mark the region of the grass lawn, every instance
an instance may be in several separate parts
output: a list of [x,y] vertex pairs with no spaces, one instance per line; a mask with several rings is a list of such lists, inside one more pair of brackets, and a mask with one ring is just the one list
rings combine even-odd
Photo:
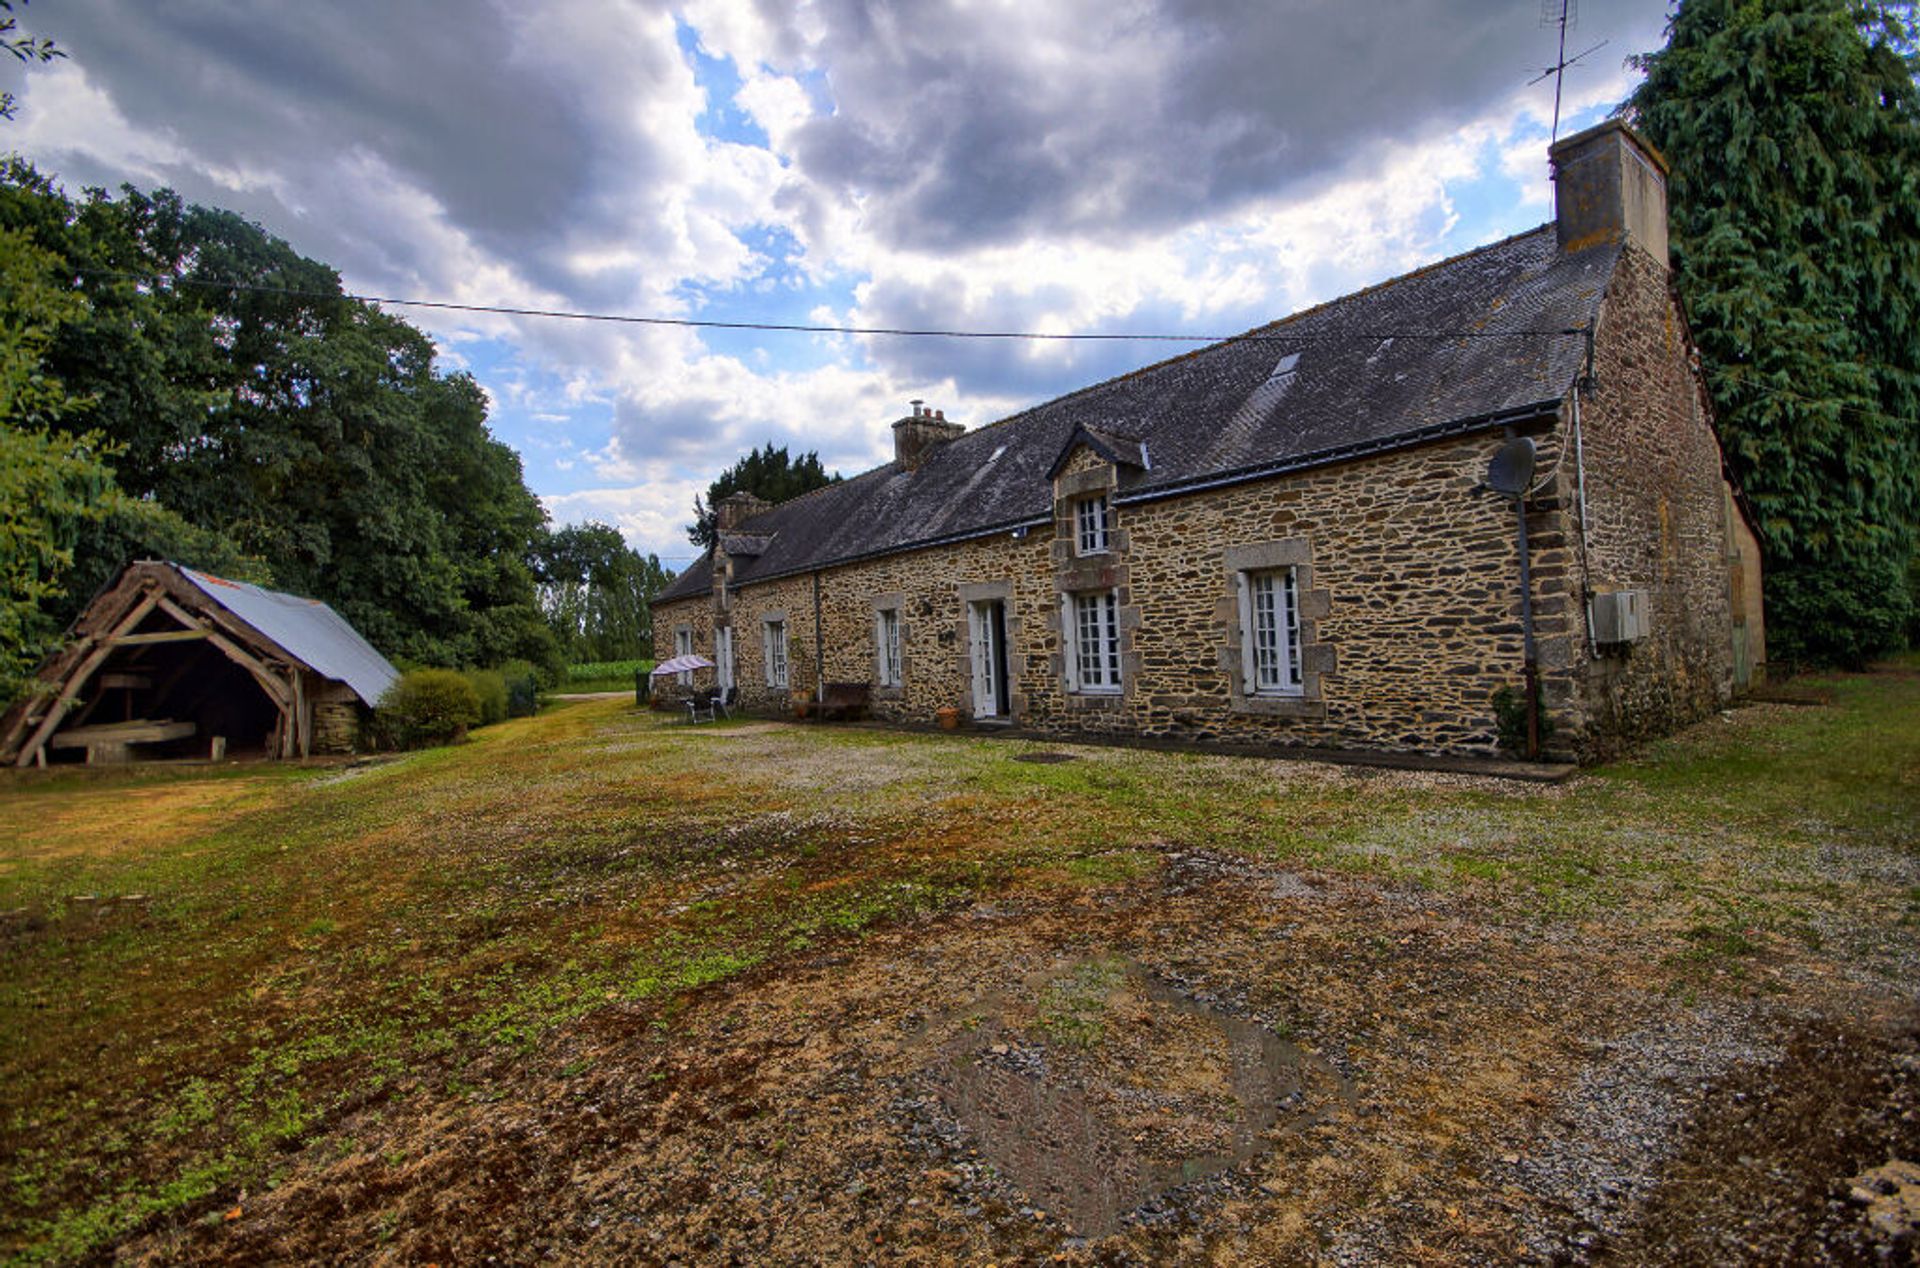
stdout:
[[[950,1256],[1093,1255],[1094,1205],[1022,1215],[1020,1163],[966,1172],[992,1142],[977,1132],[916,1171],[901,1151],[958,1130],[988,1071],[1037,1051],[1060,1070],[1103,1059],[1201,1069],[1165,1044],[1245,1043],[1250,1019],[1344,1090],[1276,1150],[1302,1150],[1288,1196],[1258,1188],[1266,1163],[1231,1141],[1237,1170],[1194,1168],[1189,1223],[1101,1225],[1148,1256],[1282,1256],[1352,1235],[1384,1259],[1500,1257],[1579,1222],[1547,1210],[1559,1173],[1526,1171],[1557,1107],[1592,1093],[1593,1037],[1696,1025],[1761,1035],[1760,1017],[1906,1017],[1920,961],[1920,676],[1910,668],[1834,680],[1831,707],[1750,706],[1561,787],[1246,759],[734,721],[695,729],[599,700],[484,729],[465,745],[364,766],[191,768],[19,778],[0,785],[0,1258],[82,1260],[119,1248],[164,1259],[399,1257],[754,1255],[846,1257],[903,1227]],[[1238,1074],[1160,1114],[1229,1137]],[[813,1183],[865,1147],[886,1164],[780,1205],[781,1184]],[[1150,1124],[1100,1145],[1152,1187]],[[1663,1172],[1648,1178],[1616,1238],[1658,1217]],[[1455,1195],[1363,1228],[1355,1216],[1427,1192]],[[1409,1109],[1410,1090],[1473,1053],[1472,1067]],[[1396,1145],[1377,1154],[1316,1144],[1344,1132]],[[1590,1025],[1567,1017],[1568,991],[1594,993]],[[1191,998],[1235,1015],[1213,1039]],[[1000,1038],[956,1065],[981,1022]],[[1674,1127],[1670,1166],[1686,1166],[1688,1134]],[[652,1159],[646,1181],[620,1170],[636,1152]],[[1074,757],[1056,765],[1015,760],[1042,749]]]

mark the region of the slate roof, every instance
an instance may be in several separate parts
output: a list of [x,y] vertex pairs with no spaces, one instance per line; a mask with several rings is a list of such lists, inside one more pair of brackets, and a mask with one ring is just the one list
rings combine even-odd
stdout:
[[343,618],[323,602],[274,591],[175,565],[182,576],[209,598],[319,674],[348,684],[365,703],[372,705],[398,676],[398,671]]
[[[1582,368],[1585,340],[1563,332],[1592,323],[1621,248],[1616,242],[1563,254],[1551,223],[1176,358],[1070,394],[932,447],[917,471],[888,464],[774,507],[738,526],[737,531],[769,539],[754,556],[734,559],[735,585],[1051,520],[1051,474],[1070,441],[1095,436],[1108,448],[1129,447],[1116,500],[1123,504],[1231,480],[1259,478],[1557,408]],[[711,554],[676,577],[659,601],[704,594],[711,585]]]

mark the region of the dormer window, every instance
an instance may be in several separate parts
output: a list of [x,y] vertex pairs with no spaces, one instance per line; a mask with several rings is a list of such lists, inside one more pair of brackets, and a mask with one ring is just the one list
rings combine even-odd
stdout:
[[1108,552],[1109,512],[1109,499],[1103,494],[1078,499],[1075,504],[1075,517],[1077,554],[1083,556]]

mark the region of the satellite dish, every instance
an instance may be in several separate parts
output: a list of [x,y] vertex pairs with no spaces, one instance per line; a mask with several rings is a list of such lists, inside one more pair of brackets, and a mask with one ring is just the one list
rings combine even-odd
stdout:
[[1533,441],[1527,437],[1516,437],[1505,442],[1496,452],[1490,461],[1485,482],[1495,491],[1507,497],[1521,497],[1531,485],[1535,468],[1536,450]]

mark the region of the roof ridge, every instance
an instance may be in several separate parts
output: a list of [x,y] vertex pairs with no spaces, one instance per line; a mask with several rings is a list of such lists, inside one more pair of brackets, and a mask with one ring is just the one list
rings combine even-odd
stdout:
[[981,432],[1014,421],[1037,411],[1150,372],[1235,345],[1269,330],[1291,323],[1338,304],[1369,295],[1478,255],[1503,247],[1551,227],[1549,222],[1493,242],[1437,260],[1363,288],[1334,297],[1288,315],[1174,356],[1150,363],[1041,402],[976,429]]

